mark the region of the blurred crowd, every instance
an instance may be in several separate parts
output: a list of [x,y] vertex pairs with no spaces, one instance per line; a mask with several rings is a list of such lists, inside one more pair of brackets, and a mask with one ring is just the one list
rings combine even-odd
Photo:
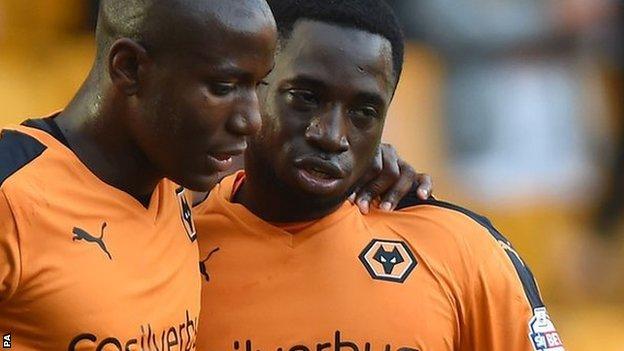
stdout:
[[[578,349],[599,346],[589,336],[609,328],[624,328],[624,274],[617,268],[624,265],[624,178],[624,113],[622,109],[622,0],[389,0],[403,21],[410,43],[404,76],[388,124],[387,141],[397,145],[401,154],[421,171],[432,173],[437,184],[436,193],[452,201],[462,193],[470,206],[491,216],[513,241],[532,266],[558,321],[563,337],[575,340]],[[97,11],[97,0],[0,0],[0,126],[63,107],[87,71],[93,52],[89,38]],[[604,349],[624,350],[624,339],[600,346]],[[584,310],[586,319],[571,317]]]
[[557,298],[578,301],[580,295],[591,299],[623,302],[624,276],[620,269],[624,252],[624,117],[622,109],[622,1],[616,0],[393,0],[392,4],[401,16],[410,39],[433,51],[443,66],[441,77],[441,118],[451,184],[468,193],[468,197],[503,221],[522,244],[524,253],[533,249],[549,290],[559,290]]
[[[590,198],[598,192],[606,178],[622,179],[622,166],[615,165],[622,152],[616,140],[623,138],[616,131],[617,124],[621,127],[621,111],[613,113],[622,96],[609,95],[607,81],[621,80],[621,46],[616,35],[622,2],[611,0],[417,0],[399,0],[392,2],[402,16],[411,39],[428,43],[442,58],[446,66],[444,89],[444,114],[452,166],[459,182],[476,191],[475,195],[489,202],[504,205],[519,197],[538,196],[545,200],[571,201]],[[598,221],[602,230],[614,230],[614,221],[621,206],[622,185],[610,188]],[[618,175],[600,174],[600,169],[614,168]]]

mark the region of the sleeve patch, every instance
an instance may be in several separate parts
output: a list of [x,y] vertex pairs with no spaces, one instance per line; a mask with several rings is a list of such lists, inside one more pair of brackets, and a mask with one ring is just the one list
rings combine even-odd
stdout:
[[563,345],[563,344],[555,327],[551,320],[545,307],[542,307],[533,309],[533,315],[529,322],[529,328],[530,332],[529,336],[532,344],[535,351],[565,351]]

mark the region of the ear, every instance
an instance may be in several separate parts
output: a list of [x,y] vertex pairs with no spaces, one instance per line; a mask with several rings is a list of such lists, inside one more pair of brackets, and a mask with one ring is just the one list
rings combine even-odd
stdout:
[[141,82],[141,68],[149,62],[149,58],[144,47],[132,40],[127,38],[122,38],[114,42],[110,49],[108,58],[109,74],[114,86],[127,95],[135,95],[139,90]]

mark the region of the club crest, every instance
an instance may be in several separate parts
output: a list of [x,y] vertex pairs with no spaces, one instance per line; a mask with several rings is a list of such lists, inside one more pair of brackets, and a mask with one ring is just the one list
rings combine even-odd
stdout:
[[179,188],[176,192],[177,197],[180,208],[180,213],[181,219],[187,235],[193,243],[196,239],[196,229],[193,221],[191,208],[185,195],[185,188]]
[[413,254],[405,243],[400,241],[374,239],[366,246],[360,255],[359,258],[373,279],[402,283],[406,280],[412,271],[416,267],[417,262]]

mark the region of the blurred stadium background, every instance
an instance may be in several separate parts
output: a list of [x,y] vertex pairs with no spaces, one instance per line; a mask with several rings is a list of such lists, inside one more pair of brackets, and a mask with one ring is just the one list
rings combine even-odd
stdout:
[[[511,240],[535,273],[548,306],[568,350],[624,350],[624,129],[621,43],[622,1],[611,0],[390,0],[399,11],[410,39],[404,74],[387,124],[385,140],[394,144],[407,161],[434,176],[437,196],[469,207],[490,217]],[[80,85],[89,68],[94,52],[91,32],[98,1],[83,0],[0,0],[0,127],[61,109]]]

